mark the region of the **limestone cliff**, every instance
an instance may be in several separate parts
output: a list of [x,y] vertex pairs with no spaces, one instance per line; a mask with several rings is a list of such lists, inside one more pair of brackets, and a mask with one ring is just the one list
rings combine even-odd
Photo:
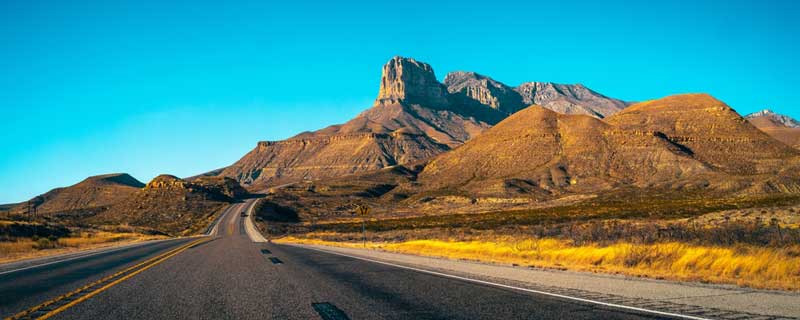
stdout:
[[407,58],[396,56],[383,66],[379,93],[375,105],[386,104],[406,103],[411,104],[422,104],[433,107],[448,105],[447,93],[446,89],[436,78],[432,68],[429,64],[417,61],[411,58]]
[[446,77],[444,82],[452,99],[459,101],[472,101],[498,110],[508,115],[534,104],[563,114],[580,114],[592,116],[598,118],[604,118],[625,108],[627,104],[623,101],[602,95],[580,84],[571,85],[546,82],[527,82],[513,88],[489,77],[472,72],[457,71],[449,73]]

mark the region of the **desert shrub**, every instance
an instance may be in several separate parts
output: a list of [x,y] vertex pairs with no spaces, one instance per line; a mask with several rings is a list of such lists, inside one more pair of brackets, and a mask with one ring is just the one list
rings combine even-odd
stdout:
[[277,222],[299,222],[299,217],[297,211],[291,207],[283,206],[273,202],[262,199],[259,200],[254,209],[256,217],[264,221]]
[[49,238],[40,238],[35,241],[34,248],[38,250],[42,250],[49,249],[57,248],[59,245],[56,238],[54,241]]
[[0,239],[12,240],[15,238],[46,237],[52,236],[59,237],[64,237],[69,236],[70,230],[64,226],[55,224],[46,224],[23,222],[16,222],[0,224]]

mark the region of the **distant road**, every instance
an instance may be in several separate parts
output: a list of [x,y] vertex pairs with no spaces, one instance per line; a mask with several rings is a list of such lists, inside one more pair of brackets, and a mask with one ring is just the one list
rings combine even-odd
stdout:
[[[525,292],[430,274],[299,247],[252,241],[245,230],[247,224],[241,215],[254,200],[230,206],[211,230],[215,236],[201,239],[181,239],[159,242],[0,275],[0,312],[5,318],[48,301],[55,301],[27,315],[34,317],[45,315],[58,319],[666,319],[661,316]],[[97,284],[91,285],[63,299],[55,299],[99,280]]]

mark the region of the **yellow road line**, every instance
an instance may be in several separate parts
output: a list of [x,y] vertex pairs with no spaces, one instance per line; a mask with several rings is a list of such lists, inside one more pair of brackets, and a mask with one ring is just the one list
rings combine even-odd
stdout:
[[192,246],[208,240],[210,238],[204,238],[193,241],[152,258],[111,275],[86,285],[70,292],[50,300],[30,308],[5,319],[8,320],[14,320],[23,318],[43,308],[51,305],[81,292],[91,287],[102,283],[118,276],[145,265],[151,263],[143,268],[110,283],[77,299],[66,305],[60,307],[49,312],[38,319],[45,319],[63,311],[70,307],[91,297],[133,276],[187,249]]

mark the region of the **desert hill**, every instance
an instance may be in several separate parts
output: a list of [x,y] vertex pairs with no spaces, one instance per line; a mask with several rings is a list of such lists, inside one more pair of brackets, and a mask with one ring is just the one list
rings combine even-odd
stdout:
[[419,182],[427,189],[456,188],[466,191],[471,195],[484,196],[530,195],[536,197],[545,198],[567,193],[584,193],[610,189],[623,184],[646,187],[677,178],[686,178],[708,172],[709,168],[704,164],[694,159],[686,151],[659,135],[645,132],[620,130],[595,118],[582,115],[565,115],[537,106],[532,106],[511,116],[493,128],[463,146],[432,160],[420,175]]
[[722,172],[738,175],[765,173],[773,173],[785,166],[788,160],[798,157],[798,152],[777,141],[754,126],[726,104],[706,94],[688,94],[673,96],[635,104],[606,119],[607,122],[622,129],[661,133],[675,144],[686,148],[694,158]]
[[[127,174],[109,174],[90,177],[72,186],[57,188],[18,205],[3,215],[12,220],[26,220],[53,223],[74,227],[92,225],[128,225],[157,231],[169,234],[181,234],[194,232],[206,225],[210,216],[223,206],[249,194],[234,179],[223,177],[201,177],[188,181],[169,175],[158,176],[145,185]],[[36,214],[32,215],[29,209],[29,203],[36,204]]]
[[800,122],[788,116],[774,113],[770,110],[763,110],[758,112],[750,114],[745,117],[750,123],[774,138],[796,149],[800,149]]
[[69,187],[57,188],[47,192],[19,205],[11,210],[15,213],[28,213],[29,205],[34,208],[37,214],[46,215],[52,213],[69,211],[107,206],[129,196],[146,185],[127,174],[123,173],[116,173],[89,177],[78,183]]
[[627,186],[672,190],[695,189],[699,188],[724,192],[757,191],[800,192],[797,176],[798,152],[778,142],[751,125],[727,105],[707,95],[677,95],[633,105],[603,121],[588,116],[559,114],[535,105],[515,114],[460,147],[433,159],[420,174],[418,182],[423,190],[448,190],[452,193],[466,193],[473,196],[501,196],[528,195],[542,199],[560,195],[594,193]]
[[314,132],[305,132],[284,141],[263,141],[237,162],[221,171],[220,175],[234,178],[250,189],[257,189],[305,180],[314,180],[372,171],[387,167],[424,161],[458,146],[473,138],[511,114],[534,102],[540,102],[549,107],[567,113],[585,113],[600,117],[613,113],[625,106],[624,102],[603,96],[579,85],[573,86],[538,83],[528,83],[514,89],[484,76],[473,73],[458,72],[449,74],[443,84],[438,81],[431,65],[410,58],[394,57],[383,67],[379,92],[373,106],[345,124],[331,126]]
[[145,187],[139,189],[131,195],[111,205],[105,210],[87,219],[88,223],[106,225],[125,224],[148,227],[170,234],[190,234],[200,230],[212,220],[215,213],[226,205],[235,200],[227,194],[245,195],[240,187],[230,185],[231,179],[207,179],[200,182],[196,181],[191,182],[169,175],[160,175],[151,180]]

